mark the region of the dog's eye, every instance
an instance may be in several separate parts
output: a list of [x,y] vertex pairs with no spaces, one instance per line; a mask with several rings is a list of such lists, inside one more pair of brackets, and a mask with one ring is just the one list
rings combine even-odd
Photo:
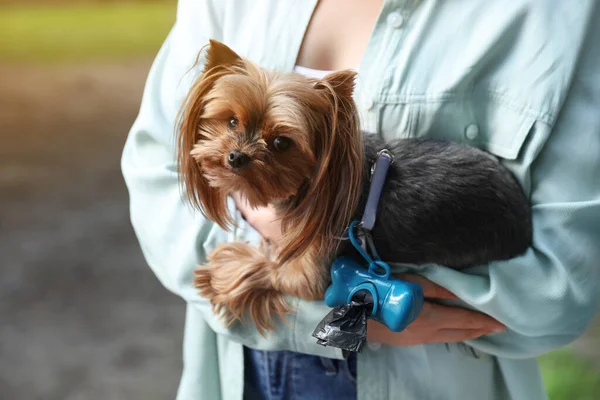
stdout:
[[276,137],[273,142],[273,144],[274,148],[278,151],[284,151],[288,149],[291,144],[291,140],[290,139],[286,137],[280,136],[281,137]]
[[232,117],[228,122],[228,126],[231,128],[233,128],[237,127],[239,122],[238,121],[236,117]]

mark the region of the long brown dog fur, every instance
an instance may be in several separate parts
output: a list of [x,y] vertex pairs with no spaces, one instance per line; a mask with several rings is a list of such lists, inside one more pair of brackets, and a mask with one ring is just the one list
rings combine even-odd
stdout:
[[[348,225],[356,208],[362,185],[363,148],[353,98],[355,73],[351,71],[335,72],[319,80],[292,73],[281,74],[262,69],[221,43],[212,40],[207,51],[203,73],[193,85],[180,111],[178,134],[178,164],[187,199],[208,218],[227,230],[234,222],[227,208],[227,197],[237,192],[253,207],[274,205],[282,226],[283,238],[279,242],[257,248],[244,243],[221,244],[195,272],[195,285],[203,296],[210,300],[215,311],[221,313],[227,323],[250,317],[262,333],[273,328],[272,317],[290,312],[285,294],[309,300],[321,299],[328,281],[325,265],[330,262],[342,233]],[[226,159],[232,150],[243,152],[251,161],[241,170],[232,168]],[[274,140],[282,137],[292,142],[285,151],[276,151]]]

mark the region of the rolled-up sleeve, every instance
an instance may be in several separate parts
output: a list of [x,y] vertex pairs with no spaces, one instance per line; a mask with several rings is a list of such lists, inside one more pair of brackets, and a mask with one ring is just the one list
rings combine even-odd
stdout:
[[[230,210],[235,215],[238,227],[229,232],[223,230],[191,209],[184,201],[179,183],[175,154],[175,127],[178,110],[194,76],[194,69],[186,74],[195,57],[196,53],[211,37],[219,40],[218,33],[206,29],[206,37],[194,38],[197,43],[196,52],[190,50],[195,46],[188,43],[193,36],[177,21],[155,60],[148,77],[139,114],[127,138],[121,161],[122,170],[130,196],[131,221],[147,262],[162,284],[197,309],[209,325],[216,333],[248,346],[261,349],[290,350],[342,359],[342,352],[337,349],[317,345],[315,339],[311,337],[311,332],[328,310],[321,302],[303,302],[293,298],[289,299],[297,311],[288,317],[288,324],[279,323],[276,331],[265,337],[261,336],[252,324],[235,323],[225,327],[219,317],[213,314],[210,303],[198,294],[193,285],[193,269],[206,259],[207,254],[219,244],[236,240],[258,243],[259,235],[247,226],[239,216],[231,201]],[[202,19],[198,16],[187,20],[195,19],[195,30]]]
[[538,155],[529,165],[518,166],[526,170],[531,189],[534,234],[532,247],[523,256],[504,262],[498,262],[461,272],[438,266],[429,266],[422,271],[425,276],[457,294],[466,305],[489,314],[507,326],[506,332],[487,336],[468,342],[475,348],[498,356],[520,358],[534,357],[569,343],[581,335],[593,318],[598,308],[600,291],[600,68],[600,30],[595,21],[590,28],[564,104],[553,126],[539,122],[532,128],[532,141],[539,137],[547,138]]

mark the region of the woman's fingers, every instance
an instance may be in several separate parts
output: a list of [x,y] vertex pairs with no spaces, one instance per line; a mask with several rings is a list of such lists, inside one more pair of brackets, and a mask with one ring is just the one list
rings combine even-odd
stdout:
[[238,194],[235,193],[231,195],[236,205],[242,216],[254,229],[260,233],[263,238],[273,242],[278,241],[282,236],[280,221],[277,219],[274,207],[270,205],[266,207],[260,207],[254,208],[249,205],[249,203]]
[[505,329],[503,325],[488,315],[475,311],[456,307],[440,305],[435,303],[425,302],[420,315],[414,323],[437,326],[437,330],[451,329],[474,330],[484,330],[488,332],[499,332]]
[[463,342],[463,341],[475,339],[490,333],[489,331],[483,330],[476,330],[454,329],[446,329],[438,331],[438,332],[433,342],[444,343],[450,343]]
[[457,296],[452,293],[446,289],[438,285],[424,277],[418,275],[412,274],[398,274],[394,276],[399,279],[419,284],[423,290],[424,296],[427,298],[432,298],[452,300],[457,299]]
[[[498,332],[504,329],[504,326],[491,317],[482,313],[462,308],[441,305],[425,301],[422,312],[413,324],[424,323],[437,323],[440,329],[455,329],[459,328],[466,329],[486,330],[489,332]],[[447,290],[424,277],[413,274],[399,274],[397,278],[419,284],[422,288],[426,298],[433,298],[450,300],[457,299],[457,296]]]
[[401,346],[411,346],[429,343],[448,343],[474,339],[490,333],[501,331],[504,327],[492,318],[479,312],[425,302],[423,309],[418,318],[403,331],[398,333],[390,331],[386,326],[371,320],[368,321],[367,340],[380,343]]
[[368,327],[368,334],[367,341],[372,342],[397,346],[413,346],[431,343],[451,343],[460,342],[477,338],[490,333],[488,330],[474,329],[449,329],[431,330],[424,327],[418,328],[411,327],[402,332],[398,333],[390,331],[387,327],[374,321],[370,320]]

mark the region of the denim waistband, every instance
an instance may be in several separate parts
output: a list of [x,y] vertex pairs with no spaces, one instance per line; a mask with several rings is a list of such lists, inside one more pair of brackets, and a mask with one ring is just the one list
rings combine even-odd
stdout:
[[356,399],[356,378],[357,362],[355,353],[351,353],[347,360],[337,360],[288,351],[262,351],[244,347],[245,380],[244,395],[244,400],[259,400],[263,399],[274,400],[295,400],[308,399],[312,400],[327,399],[345,400]]

